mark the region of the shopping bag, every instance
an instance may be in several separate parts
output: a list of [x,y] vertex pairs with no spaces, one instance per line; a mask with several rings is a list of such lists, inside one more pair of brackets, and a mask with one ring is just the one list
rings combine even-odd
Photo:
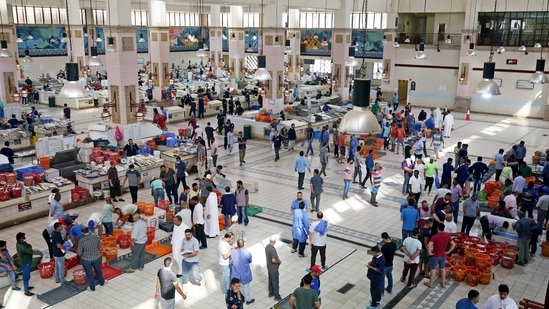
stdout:
[[434,180],[435,184],[435,185],[436,188],[440,188],[441,184],[440,185],[440,180],[438,176],[439,175],[436,175]]
[[305,141],[304,139],[301,143],[301,147],[304,147],[305,143]]

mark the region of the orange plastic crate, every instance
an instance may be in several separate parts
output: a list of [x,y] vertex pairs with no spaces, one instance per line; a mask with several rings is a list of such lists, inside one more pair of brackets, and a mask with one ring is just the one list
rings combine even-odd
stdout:
[[145,252],[155,255],[159,257],[166,255],[172,252],[172,247],[161,244],[157,242],[155,242],[145,247]]

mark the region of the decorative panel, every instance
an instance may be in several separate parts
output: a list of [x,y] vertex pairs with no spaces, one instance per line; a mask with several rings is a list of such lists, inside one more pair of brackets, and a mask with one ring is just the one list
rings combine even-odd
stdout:
[[82,38],[82,31],[80,30],[75,30],[75,38]]
[[14,72],[3,72],[4,92],[4,98],[6,98],[7,103],[15,102],[14,101],[14,99],[13,99],[10,91],[10,87],[16,87],[16,82],[14,76]]
[[270,35],[265,35],[265,45],[268,46],[272,46],[274,41],[274,36]]
[[155,41],[154,42],[158,41],[158,33],[156,32],[151,32],[151,41]]
[[81,79],[83,76],[83,68],[85,67],[84,64],[84,57],[82,56],[76,56],[77,62],[79,66],[78,75]]
[[244,34],[241,32],[239,32],[238,35],[238,40],[240,41],[244,40]]
[[122,102],[120,100],[119,90],[119,86],[115,85],[110,85],[109,83],[109,93],[112,101],[116,102],[116,107],[109,108],[112,115],[112,122],[115,123],[120,123],[120,110],[122,106]]
[[131,104],[129,100],[130,97],[137,102],[136,87],[135,85],[126,85],[125,87],[124,85],[124,90],[126,101],[125,107],[127,119],[128,124],[137,122],[136,114],[137,112],[137,108],[133,108],[129,105]]
[[162,32],[160,33],[161,37],[161,41],[163,42],[167,42],[168,40],[168,34],[166,32]]
[[165,86],[168,86],[169,84],[171,69],[170,71],[169,63],[167,62],[163,63],[162,64],[162,69],[163,67],[162,74],[163,74],[162,78],[163,82],[161,83]]
[[335,36],[335,43],[343,43],[343,35],[339,34]]
[[152,64],[153,80],[154,86],[158,87],[159,85],[159,78],[161,77],[158,75],[162,73],[159,70],[159,63],[157,62],[153,62]]
[[122,51],[134,51],[134,41],[132,37],[122,37]]

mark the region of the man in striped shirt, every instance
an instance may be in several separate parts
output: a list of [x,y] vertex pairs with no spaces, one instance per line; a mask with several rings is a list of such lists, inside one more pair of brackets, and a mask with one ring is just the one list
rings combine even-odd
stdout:
[[371,199],[370,201],[372,205],[376,207],[378,206],[378,201],[377,203],[376,198],[378,191],[378,190],[381,184],[381,172],[383,168],[380,164],[379,162],[376,162],[371,170],[371,174],[370,179],[372,187],[371,190]]

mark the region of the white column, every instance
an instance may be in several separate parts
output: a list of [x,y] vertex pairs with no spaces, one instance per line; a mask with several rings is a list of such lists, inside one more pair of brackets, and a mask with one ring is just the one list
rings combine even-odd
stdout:
[[243,10],[242,6],[230,6],[230,15],[229,26],[232,27],[242,27],[243,23]]
[[166,4],[165,0],[149,0],[148,3],[149,3],[148,10],[149,22],[148,24],[153,27],[159,27],[168,26],[168,23],[166,19]]
[[220,5],[217,5],[213,4],[211,5],[210,6],[210,27],[221,27],[221,9]]

